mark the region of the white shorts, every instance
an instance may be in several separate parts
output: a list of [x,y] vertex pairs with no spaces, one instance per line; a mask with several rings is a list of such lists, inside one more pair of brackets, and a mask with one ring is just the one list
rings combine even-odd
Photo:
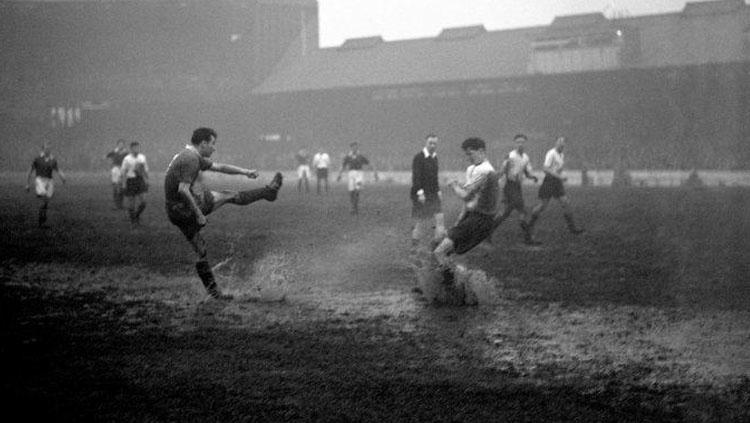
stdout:
[[111,182],[114,184],[120,184],[121,182],[121,171],[120,167],[114,166],[111,169]]
[[359,170],[348,170],[348,190],[350,191],[361,190],[364,182],[363,171]]
[[310,179],[310,166],[308,165],[300,165],[297,170],[298,178],[302,178],[305,177],[309,179]]
[[38,176],[35,179],[35,192],[38,197],[43,197],[52,198],[54,191],[54,183],[52,179]]

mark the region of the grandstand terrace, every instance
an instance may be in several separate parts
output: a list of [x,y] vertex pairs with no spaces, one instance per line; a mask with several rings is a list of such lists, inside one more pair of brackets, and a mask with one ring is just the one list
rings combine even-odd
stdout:
[[411,155],[427,132],[436,132],[451,146],[444,162],[456,168],[461,165],[456,145],[468,135],[479,135],[492,142],[494,155],[510,150],[513,133],[524,132],[530,135],[532,160],[538,162],[555,135],[568,135],[572,167],[605,168],[617,167],[663,169],[747,169],[750,164],[750,93],[750,8],[741,0],[690,2],[680,12],[657,15],[609,18],[600,13],[557,17],[547,26],[488,32],[482,25],[446,29],[433,38],[387,42],[378,36],[348,40],[340,46],[315,50],[303,56],[290,54],[274,72],[253,91],[263,106],[260,120],[264,134],[300,145],[324,145],[341,150],[354,139],[384,168],[407,169]]

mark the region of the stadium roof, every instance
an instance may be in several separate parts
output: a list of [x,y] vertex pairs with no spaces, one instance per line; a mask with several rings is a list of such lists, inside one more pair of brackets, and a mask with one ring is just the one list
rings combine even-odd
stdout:
[[[652,67],[736,60],[738,55],[733,48],[721,49],[706,47],[705,38],[727,38],[726,22],[702,22],[698,28],[694,22],[687,22],[692,18],[730,19],[739,13],[745,16],[745,25],[750,23],[750,8],[741,0],[721,0],[687,4],[682,12],[615,19],[610,20],[600,13],[556,17],[550,25],[509,30],[487,31],[482,25],[445,29],[437,37],[387,42],[378,36],[346,40],[341,46],[314,50],[303,55],[290,54],[278,64],[270,76],[254,90],[254,94],[264,94],[378,86],[393,86],[460,81],[506,78],[529,75],[528,66],[534,41],[566,34],[582,34],[620,27],[637,30],[640,46],[640,59],[636,67]],[[699,52],[693,52],[693,44],[699,45]]]

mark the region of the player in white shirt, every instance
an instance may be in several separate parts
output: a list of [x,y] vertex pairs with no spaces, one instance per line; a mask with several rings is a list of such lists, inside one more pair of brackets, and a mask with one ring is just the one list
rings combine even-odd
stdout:
[[317,194],[321,194],[321,182],[323,182],[325,186],[325,192],[328,193],[329,191],[329,184],[328,177],[329,169],[331,161],[329,154],[325,153],[320,148],[313,158],[312,164],[315,169],[316,173],[316,184]]
[[303,183],[305,188],[305,192],[309,193],[310,165],[310,159],[309,154],[306,149],[302,148],[294,155],[298,165],[297,169],[298,181],[297,189],[301,194]]
[[140,143],[133,141],[130,145],[130,149],[131,153],[124,158],[121,167],[121,177],[123,190],[123,194],[127,200],[128,211],[131,223],[134,227],[140,224],[140,217],[146,206],[143,195],[148,189],[148,173],[149,171],[145,156],[140,151]]
[[462,148],[471,164],[466,170],[466,181],[463,185],[454,180],[449,185],[453,191],[464,203],[457,224],[449,230],[447,235],[432,252],[438,264],[450,272],[451,267],[450,254],[465,254],[489,236],[492,230],[494,217],[497,211],[498,183],[497,174],[487,158],[485,142],[479,138],[468,138],[462,144]]
[[566,140],[565,137],[558,137],[555,142],[555,147],[546,153],[543,169],[545,173],[545,177],[538,193],[541,202],[533,208],[529,222],[526,225],[529,236],[533,241],[533,228],[539,217],[549,204],[550,199],[555,198],[559,200],[563,209],[564,215],[569,231],[574,234],[581,234],[583,230],[575,225],[569,201],[566,195],[563,184],[567,178],[563,175],[564,163],[564,149]]
[[[495,216],[493,223],[493,232],[509,217],[514,210],[517,210],[521,219],[521,226],[524,231],[525,239],[526,243],[531,244],[536,242],[531,238],[526,225],[526,221],[529,217],[524,202],[522,194],[522,179],[527,178],[532,180],[536,183],[539,179],[532,174],[532,169],[529,157],[524,151],[524,145],[528,138],[523,134],[518,134],[513,138],[517,148],[510,152],[506,159],[503,163],[499,172],[501,178],[505,178],[506,182],[503,189],[505,207],[503,211]],[[492,233],[487,239],[491,241]]]

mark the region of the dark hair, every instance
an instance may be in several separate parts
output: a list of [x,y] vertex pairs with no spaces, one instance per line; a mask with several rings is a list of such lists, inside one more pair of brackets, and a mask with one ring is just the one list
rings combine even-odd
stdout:
[[438,136],[433,133],[428,133],[430,134],[426,135],[425,139],[436,138],[438,138],[436,137]]
[[524,140],[528,140],[527,136],[525,134],[519,133],[520,134],[516,134],[513,139],[514,141],[520,138],[523,138]]
[[126,140],[122,138],[121,138],[117,140],[117,144],[121,144],[119,143],[125,144]]
[[140,143],[138,141],[134,141],[130,143],[130,146],[131,148],[135,146],[140,146]]
[[209,142],[212,136],[216,139],[217,135],[216,131],[210,128],[205,127],[201,127],[195,130],[194,129],[191,139],[191,143],[194,145],[198,145],[205,140]]
[[475,137],[465,139],[460,147],[464,150],[485,150],[486,148],[485,142],[481,138]]

